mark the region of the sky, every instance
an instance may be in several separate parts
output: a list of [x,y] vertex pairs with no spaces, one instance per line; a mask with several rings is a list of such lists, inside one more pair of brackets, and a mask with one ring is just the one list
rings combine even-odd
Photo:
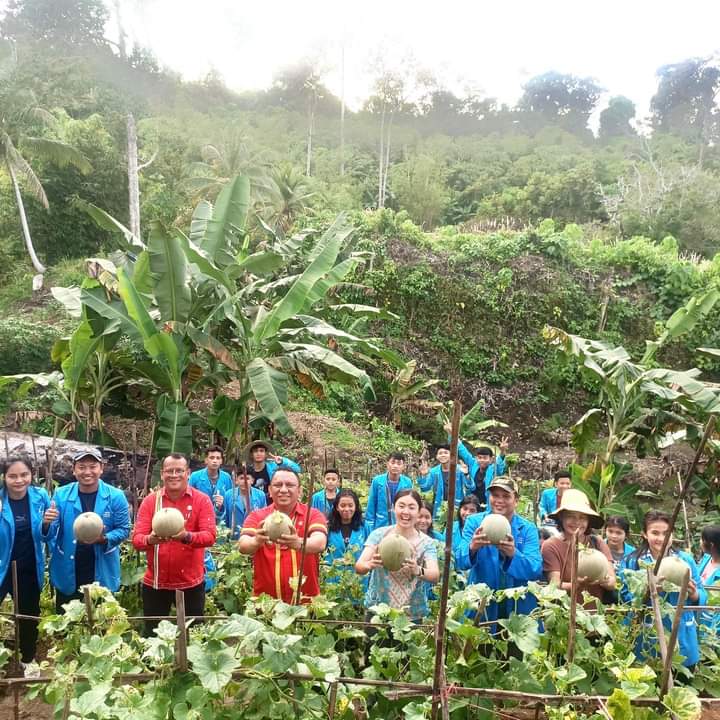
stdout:
[[[612,95],[626,95],[636,102],[639,116],[645,115],[656,86],[656,68],[691,57],[710,55],[720,50],[720,3],[713,0],[607,0],[591,3],[586,0],[448,0],[429,2],[425,0],[266,0],[250,3],[233,0],[120,0],[124,23],[132,38],[152,49],[162,64],[180,72],[185,79],[199,79],[212,68],[221,73],[227,85],[235,90],[266,88],[278,70],[308,58],[323,68],[326,85],[339,96],[342,86],[341,57],[345,47],[345,96],[349,107],[357,108],[371,88],[373,59],[384,54],[387,65],[427,69],[454,91],[473,90],[511,104],[521,95],[523,83],[533,76],[551,70],[594,78],[607,91],[604,102]],[[111,36],[117,31],[112,24],[107,30]]]

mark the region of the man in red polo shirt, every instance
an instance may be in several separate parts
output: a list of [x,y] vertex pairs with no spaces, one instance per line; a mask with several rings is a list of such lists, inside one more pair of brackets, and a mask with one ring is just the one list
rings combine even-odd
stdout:
[[[187,460],[182,454],[172,453],[163,460],[161,467],[162,487],[151,493],[144,499],[139,509],[132,540],[136,549],[147,553],[149,563],[142,584],[143,613],[147,616],[159,616],[168,615],[175,600],[175,590],[183,590],[186,615],[203,615],[205,602],[204,559],[204,549],[213,545],[216,538],[216,522],[213,504],[205,493],[188,485],[189,467]],[[179,509],[185,519],[185,527],[176,535],[168,540],[157,536],[152,529],[152,518],[157,509],[171,507]],[[145,624],[145,635],[150,635],[159,622],[148,620]]]
[[[299,503],[300,481],[296,472],[286,468],[278,468],[273,475],[269,487],[271,506],[250,512],[242,528],[239,544],[240,551],[253,557],[254,570],[253,593],[256,597],[264,593],[292,604],[295,592],[289,581],[298,575],[305,522],[308,510],[307,505]],[[327,526],[325,517],[318,509],[310,509],[303,569],[302,598],[309,598],[319,594],[319,554],[325,550],[327,539]],[[271,542],[262,528],[265,518],[277,509],[290,516],[296,530],[289,534],[283,534],[276,543]]]

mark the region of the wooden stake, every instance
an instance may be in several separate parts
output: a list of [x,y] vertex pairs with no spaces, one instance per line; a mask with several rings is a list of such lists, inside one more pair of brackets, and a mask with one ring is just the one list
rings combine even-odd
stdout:
[[444,561],[439,609],[435,634],[435,648],[436,652],[433,685],[432,719],[436,720],[440,709],[443,720],[447,720],[449,716],[448,699],[446,691],[446,681],[444,669],[444,643],[450,575],[452,556],[453,526],[455,507],[455,492],[457,476],[457,455],[459,440],[459,428],[462,415],[462,409],[460,401],[457,397],[453,403],[454,407],[451,430],[450,465],[448,479],[447,508]]
[[55,452],[57,438],[59,431],[58,425],[60,419],[56,417],[53,424],[53,436],[50,453],[48,464],[48,477],[46,480],[46,490],[51,498],[54,494],[54,474]]
[[3,433],[4,438],[4,442],[6,457],[5,459],[8,460],[10,456],[9,446],[8,441],[7,432]]
[[654,567],[654,575],[659,574],[660,563],[665,556],[680,510],[690,488],[691,480],[706,444],[715,427],[716,415],[711,415],[706,424],[705,430],[694,457],[681,488],[681,492],[670,519],[669,527],[664,539],[663,545]]
[[[652,568],[647,567],[648,582],[648,586],[653,613],[661,659],[664,668],[668,661],[668,650],[659,602],[659,597],[654,573]],[[670,677],[668,681],[668,687],[672,687],[672,678]]]
[[333,681],[330,686],[329,694],[328,717],[329,720],[333,720],[335,715],[336,701],[337,701],[338,683]]
[[17,568],[17,561],[13,561],[11,566],[12,580],[13,606],[14,636],[14,662],[17,669],[20,669],[20,629],[18,617],[19,612],[19,592]]
[[659,696],[662,699],[673,686],[672,671],[672,659],[684,610],[684,607],[687,597],[690,578],[690,571],[685,573],[679,594],[671,629],[670,638],[668,642],[666,662],[664,662],[661,682]]
[[311,468],[308,490],[307,508],[305,518],[303,530],[303,535],[298,572],[298,582],[295,594],[294,604],[299,605],[302,597],[302,588],[304,564],[308,534],[310,513],[311,513],[311,501],[314,490],[314,468]]
[[153,446],[153,441],[156,424],[155,419],[152,426],[150,446],[148,450],[148,455],[144,479],[144,497],[148,496],[149,488],[149,478],[150,466],[152,458]]
[[[685,543],[686,551],[690,554],[692,553],[691,542],[691,537],[689,524],[686,503],[685,498],[682,501],[682,507],[684,519],[685,531]],[[677,479],[680,492],[682,495],[682,482],[680,472],[677,472]]]
[[571,538],[570,551],[571,587],[568,636],[567,663],[571,664],[574,660],[576,633],[577,598],[578,582],[577,572],[578,562],[578,551],[577,534],[573,534]]
[[187,653],[187,635],[184,596],[183,590],[176,590],[175,594],[176,614],[176,621],[178,630],[178,634],[176,642],[176,660],[177,666],[180,672],[187,672],[188,668]]
[[39,466],[34,434],[31,434],[31,442],[33,450],[33,453],[35,465],[36,469]]
[[83,586],[83,597],[87,616],[87,620],[90,630],[92,630],[94,626],[94,614],[91,596],[90,593],[90,588],[87,586]]

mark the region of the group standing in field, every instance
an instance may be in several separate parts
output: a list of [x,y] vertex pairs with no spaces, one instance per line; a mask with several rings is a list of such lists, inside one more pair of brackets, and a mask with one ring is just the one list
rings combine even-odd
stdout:
[[[515,481],[506,472],[507,439],[503,438],[497,453],[485,446],[473,452],[460,441],[454,497],[449,497],[450,445],[438,446],[433,467],[423,460],[414,479],[407,474],[404,454],[395,451],[387,458],[386,471],[371,478],[365,509],[355,489],[345,487],[338,468],[325,469],[322,488],[304,500],[299,464],[276,454],[268,441],[255,441],[246,448],[245,462],[227,473],[221,446],[207,448],[204,468],[191,473],[188,458],[174,452],[160,461],[160,485],[142,500],[132,531],[127,498],[122,491],[102,481],[103,458],[94,448],[77,453],[73,459],[74,480],[52,495],[32,484],[33,467],[26,459],[8,459],[0,499],[0,601],[13,591],[13,562],[17,570],[19,612],[39,616],[47,553],[57,612],[81,594],[81,586],[96,582],[114,592],[120,588],[120,545],[130,537],[134,548],[147,556],[147,569],[142,581],[142,601],[148,635],[158,623],[154,618],[169,614],[178,590],[183,593],[186,615],[204,615],[206,591],[213,586],[213,547],[220,536],[229,537],[252,562],[254,595],[266,594],[289,603],[306,602],[343,577],[359,576],[367,615],[380,602],[405,611],[414,622],[428,617],[440,573],[439,550],[446,535],[443,520],[449,498],[456,510],[452,533],[452,567],[460,585],[484,584],[493,590],[524,588],[529,582],[546,580],[571,593],[571,554],[576,546],[592,549],[602,557],[600,574],[577,577],[577,601],[590,605],[631,599],[625,573],[657,561],[670,528],[670,517],[656,510],[646,513],[639,547],[631,545],[628,519],[617,515],[603,519],[580,490],[573,488],[571,472],[560,470],[539,499],[539,525],[518,513],[520,495]],[[720,579],[720,527],[708,526],[702,533],[704,556],[699,568],[689,554],[673,549],[670,537],[667,554],[681,559],[689,569],[688,600],[677,641],[686,666],[691,667],[699,660],[699,632],[716,632],[719,614],[694,612],[691,605],[705,605],[709,588]],[[491,602],[481,609],[481,619],[493,623],[514,613],[529,614],[537,602],[528,591],[522,597]],[[20,620],[20,653],[28,675],[33,673],[38,631],[36,620]],[[646,625],[635,649],[639,656],[655,653],[654,627]],[[677,593],[666,593],[666,601],[677,604]]]

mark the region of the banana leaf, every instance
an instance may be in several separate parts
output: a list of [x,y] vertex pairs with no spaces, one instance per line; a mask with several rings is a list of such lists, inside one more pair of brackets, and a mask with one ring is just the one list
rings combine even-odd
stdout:
[[157,404],[157,427],[155,441],[155,451],[158,457],[163,457],[172,452],[178,452],[189,456],[192,452],[192,418],[186,406],[181,402],[176,402],[167,395],[163,394],[158,397]]
[[248,178],[244,176],[237,176],[220,192],[213,210],[212,217],[208,220],[204,235],[198,244],[211,260],[220,268],[225,268],[234,263],[233,250],[240,235],[244,230],[250,202],[250,184]]
[[167,321],[183,322],[187,321],[191,306],[191,293],[187,278],[187,262],[185,254],[178,238],[167,233],[160,223],[154,222],[151,228],[148,245],[150,267],[154,281],[154,297],[159,308],[162,320]]
[[246,372],[251,390],[264,414],[274,423],[281,434],[292,434],[293,430],[283,408],[287,402],[287,386],[288,376],[270,366],[261,358],[255,358],[246,366]]

